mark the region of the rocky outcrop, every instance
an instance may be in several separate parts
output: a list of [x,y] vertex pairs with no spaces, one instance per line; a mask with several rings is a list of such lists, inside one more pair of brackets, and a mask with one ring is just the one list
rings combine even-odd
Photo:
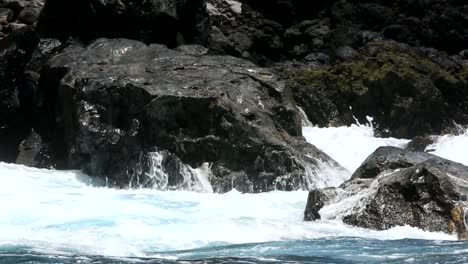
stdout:
[[367,123],[366,116],[372,116],[377,126],[377,131],[383,135],[389,135],[400,138],[410,138],[431,133],[436,134],[456,128],[456,124],[468,124],[467,105],[468,91],[468,67],[461,62],[437,51],[424,49],[415,49],[403,44],[392,42],[377,41],[369,43],[363,48],[352,53],[351,57],[336,62],[328,66],[312,69],[299,70],[289,69],[284,70],[282,75],[288,79],[288,85],[293,91],[296,101],[304,110],[311,122],[320,126],[326,126],[331,123],[337,125],[349,125],[355,122],[354,117],[358,118],[361,123]]
[[38,28],[41,36],[46,37],[58,38],[64,40],[71,36],[87,42],[97,38],[104,37],[114,38],[121,37],[135,39],[150,43],[161,43],[173,47],[188,42],[201,41],[204,37],[207,24],[205,0],[160,0],[150,1],[74,0],[69,1],[53,0],[47,0],[38,23]]
[[197,46],[186,46],[174,51],[160,45],[147,46],[141,42],[122,39],[100,39],[85,47],[72,45],[49,61],[41,76],[43,88],[54,94],[56,106],[55,118],[63,129],[70,164],[92,175],[108,177],[110,183],[121,187],[152,182],[142,164],[149,164],[153,153],[162,158],[161,169],[171,176],[169,182],[177,186],[184,163],[195,169],[209,162],[211,170],[210,180],[216,191],[228,191],[233,188],[248,192],[270,191],[274,189],[291,190],[315,186],[315,173],[324,164],[338,165],[326,155],[305,141],[301,134],[300,119],[290,91],[277,76],[244,60],[226,56],[207,56],[204,48]]
[[341,1],[255,0],[207,0],[212,28],[210,35],[209,47],[218,52],[234,53],[262,64],[268,64],[274,61],[295,60],[295,65],[316,67],[313,57],[326,55],[331,60],[339,59],[348,56],[370,41],[389,39],[417,47],[423,46],[454,54],[462,54],[466,48],[468,21],[466,6],[463,1],[455,0],[441,2],[435,1],[357,1],[351,0]]
[[42,0],[0,0],[0,39],[1,39],[10,33],[20,29],[29,25],[33,25],[37,20],[39,16],[41,10],[44,4]]
[[439,231],[449,233],[456,232],[460,238],[466,237],[466,227],[463,221],[465,216],[463,212],[466,208],[466,197],[468,193],[468,167],[427,153],[411,152],[392,147],[381,147],[372,154],[353,175],[351,179],[343,184],[338,188],[323,189],[310,192],[305,213],[305,220],[328,219],[341,219],[345,223],[350,225],[381,230],[397,226],[409,225],[430,231]]
[[31,125],[31,120],[28,116],[28,105],[25,101],[28,93],[25,83],[24,72],[26,66],[34,50],[38,40],[33,27],[26,27],[11,34],[0,42],[0,144],[1,148],[0,155],[0,160],[8,162],[14,162],[18,154],[18,147],[21,141],[29,134]]

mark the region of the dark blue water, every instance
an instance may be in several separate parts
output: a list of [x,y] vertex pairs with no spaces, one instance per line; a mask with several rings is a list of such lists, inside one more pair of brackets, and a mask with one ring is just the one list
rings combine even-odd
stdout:
[[32,248],[13,246],[4,246],[0,248],[0,263],[14,264],[19,263],[124,263],[250,263],[468,263],[468,242],[456,241],[438,241],[407,239],[401,240],[382,240],[355,238],[330,238],[313,240],[243,244],[215,247],[209,247],[180,251],[153,252],[153,255],[159,255],[159,258],[127,258],[66,254],[55,254],[36,252]]

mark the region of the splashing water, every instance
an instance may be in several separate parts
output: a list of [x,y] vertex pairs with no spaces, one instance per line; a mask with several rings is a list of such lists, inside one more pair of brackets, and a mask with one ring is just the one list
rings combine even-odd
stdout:
[[432,154],[454,161],[461,163],[468,166],[468,157],[467,153],[468,147],[468,129],[463,134],[459,135],[447,135],[441,136],[437,139],[435,143],[428,146],[425,150],[434,150]]
[[[0,175],[2,182],[0,186],[0,263],[174,263],[184,260],[200,263],[359,263],[403,262],[424,263],[450,261],[454,263],[464,263],[468,259],[467,242],[452,241],[456,238],[445,234],[425,232],[411,227],[398,227],[385,231],[378,231],[349,227],[336,220],[313,222],[302,221],[308,193],[303,191],[289,192],[273,192],[257,194],[243,194],[234,190],[224,194],[142,189],[121,190],[93,187],[93,179],[77,171],[53,171],[28,168],[23,166],[0,163]],[[306,137],[350,170],[356,167],[379,145],[390,145],[403,146],[407,140],[374,138],[371,129],[365,126],[354,126],[347,128],[304,128]],[[190,169],[202,179],[206,179],[209,168],[206,164],[204,168]],[[329,176],[325,170],[315,174],[328,185],[335,184],[326,180]],[[468,135],[451,138],[460,140],[459,144],[468,142]],[[435,145],[436,151],[443,150],[444,144]]]
[[[209,180],[211,173],[210,163],[204,163],[198,168],[193,168],[190,166],[181,162],[177,162],[177,167],[178,182],[170,186],[169,185],[169,174],[163,164],[164,159],[167,157],[167,152],[158,151],[140,154],[140,160],[136,170],[126,172],[130,179],[129,184],[129,188],[140,188],[143,186],[149,188],[160,190],[184,190],[198,192],[214,192]],[[142,174],[143,181],[139,179]]]
[[357,169],[366,158],[380,146],[393,146],[402,148],[410,141],[405,139],[385,138],[380,138],[374,137],[374,132],[372,126],[368,125],[361,125],[357,124],[349,127],[331,127],[327,128],[309,127],[303,127],[303,134],[307,141],[311,143],[329,155],[352,173]]

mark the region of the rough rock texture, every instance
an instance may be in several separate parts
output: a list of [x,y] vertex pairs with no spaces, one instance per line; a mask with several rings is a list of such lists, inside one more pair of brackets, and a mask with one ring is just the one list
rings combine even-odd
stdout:
[[360,48],[371,40],[386,38],[414,46],[421,46],[433,48],[453,54],[457,54],[465,50],[468,39],[468,12],[466,3],[462,0],[436,1],[409,1],[405,0],[391,1],[376,0],[372,1],[358,1],[354,0],[336,1],[265,0],[207,0],[208,8],[214,28],[211,32],[212,46],[216,51],[234,52],[261,63],[268,63],[272,61],[298,59],[303,67],[308,64],[307,56],[322,53],[337,59],[348,54],[350,50]]
[[303,109],[312,123],[322,126],[326,126],[330,124],[341,125],[348,125],[354,123],[354,115],[362,123],[367,123],[366,116],[373,116],[378,130],[383,135],[389,135],[401,138],[409,138],[430,133],[437,134],[450,128],[455,129],[457,124],[468,124],[468,66],[457,60],[437,51],[425,49],[415,49],[405,45],[392,42],[377,41],[368,44],[357,52],[350,58],[316,69],[303,70],[287,69],[281,74],[288,79],[288,85],[293,91],[296,101]]
[[[172,155],[176,164],[182,162],[196,169],[206,163],[211,163],[211,181],[216,191],[227,191],[233,188],[251,193],[276,189],[291,190],[313,186],[313,171],[323,163],[336,164],[327,156],[304,140],[301,134],[300,119],[290,91],[275,75],[246,61],[232,57],[203,55],[207,51],[197,46],[185,46],[176,51],[159,45],[147,46],[140,42],[122,39],[109,40],[99,39],[87,47],[71,46],[50,60],[41,77],[41,83],[45,89],[53,89],[56,99],[56,119],[64,130],[64,136],[71,164],[92,175],[109,177],[110,182],[122,187],[129,184],[130,179],[144,183],[147,171],[140,171],[142,160],[148,159],[150,153],[166,151]],[[169,174],[178,174],[176,170],[163,161],[163,170]]]
[[15,163],[27,166],[39,168],[53,168],[56,157],[54,157],[50,145],[44,142],[40,135],[33,130],[32,130],[30,134],[20,143],[19,148],[19,153],[16,159]]
[[2,38],[2,34],[5,36],[28,25],[33,25],[37,21],[40,12],[44,4],[42,0],[0,0],[0,39]]
[[416,152],[422,152],[426,151],[430,152],[431,150],[432,149],[427,149],[430,145],[436,142],[437,138],[436,136],[419,136],[414,138],[405,146],[405,150]]
[[1,148],[0,155],[0,160],[8,162],[14,162],[18,153],[18,147],[21,141],[29,134],[31,125],[31,120],[28,116],[28,112],[29,105],[24,100],[27,93],[23,76],[24,70],[35,48],[38,39],[32,27],[27,27],[11,34],[0,42],[0,144]]
[[175,46],[182,43],[196,41],[204,38],[204,32],[207,24],[205,2],[204,0],[149,0],[145,1],[113,0],[72,0],[68,1],[56,0],[48,0],[38,22],[38,29],[42,36],[57,38],[65,40],[70,36],[86,41],[102,37],[122,37],[140,40],[150,43],[162,43],[169,46]]
[[[427,153],[411,152],[392,147],[381,147],[371,154],[358,170],[354,174],[352,178],[339,187],[313,191],[309,195],[307,206],[305,212],[305,220],[313,220],[320,219],[323,215],[327,218],[339,218],[348,224],[356,226],[381,230],[397,226],[408,225],[431,231],[456,232],[461,236],[467,229],[460,221],[453,212],[466,198],[468,191],[468,167]],[[334,208],[332,213],[327,211],[327,206]]]

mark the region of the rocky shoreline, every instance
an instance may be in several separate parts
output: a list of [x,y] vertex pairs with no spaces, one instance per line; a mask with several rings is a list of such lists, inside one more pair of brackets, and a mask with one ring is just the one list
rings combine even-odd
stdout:
[[[463,181],[468,180],[468,171],[464,166],[423,153],[431,135],[460,132],[468,123],[468,7],[462,0],[434,1],[305,1],[161,0],[138,3],[132,1],[60,0],[35,1],[17,0],[0,0],[0,161],[44,168],[79,169],[97,177],[107,177],[112,186],[123,188],[133,186],[174,188],[187,183],[188,171],[208,167],[213,191],[224,192],[234,188],[247,193],[277,190],[316,189],[314,178],[324,165],[345,170],[321,150],[306,142],[301,131],[300,106],[312,124],[324,127],[366,123],[368,116],[372,116],[378,135],[414,139],[408,150],[378,149],[355,173],[352,179],[339,188],[311,191],[305,220],[318,220],[322,207],[356,195],[361,192],[374,193],[359,213],[344,216],[343,221],[348,224],[378,229],[407,224],[427,230],[464,233],[458,197],[468,196]],[[155,154],[158,158],[158,167],[168,175],[165,183],[156,183],[149,175]],[[381,156],[389,157],[389,161],[372,168]],[[397,218],[391,216],[400,211]]]

